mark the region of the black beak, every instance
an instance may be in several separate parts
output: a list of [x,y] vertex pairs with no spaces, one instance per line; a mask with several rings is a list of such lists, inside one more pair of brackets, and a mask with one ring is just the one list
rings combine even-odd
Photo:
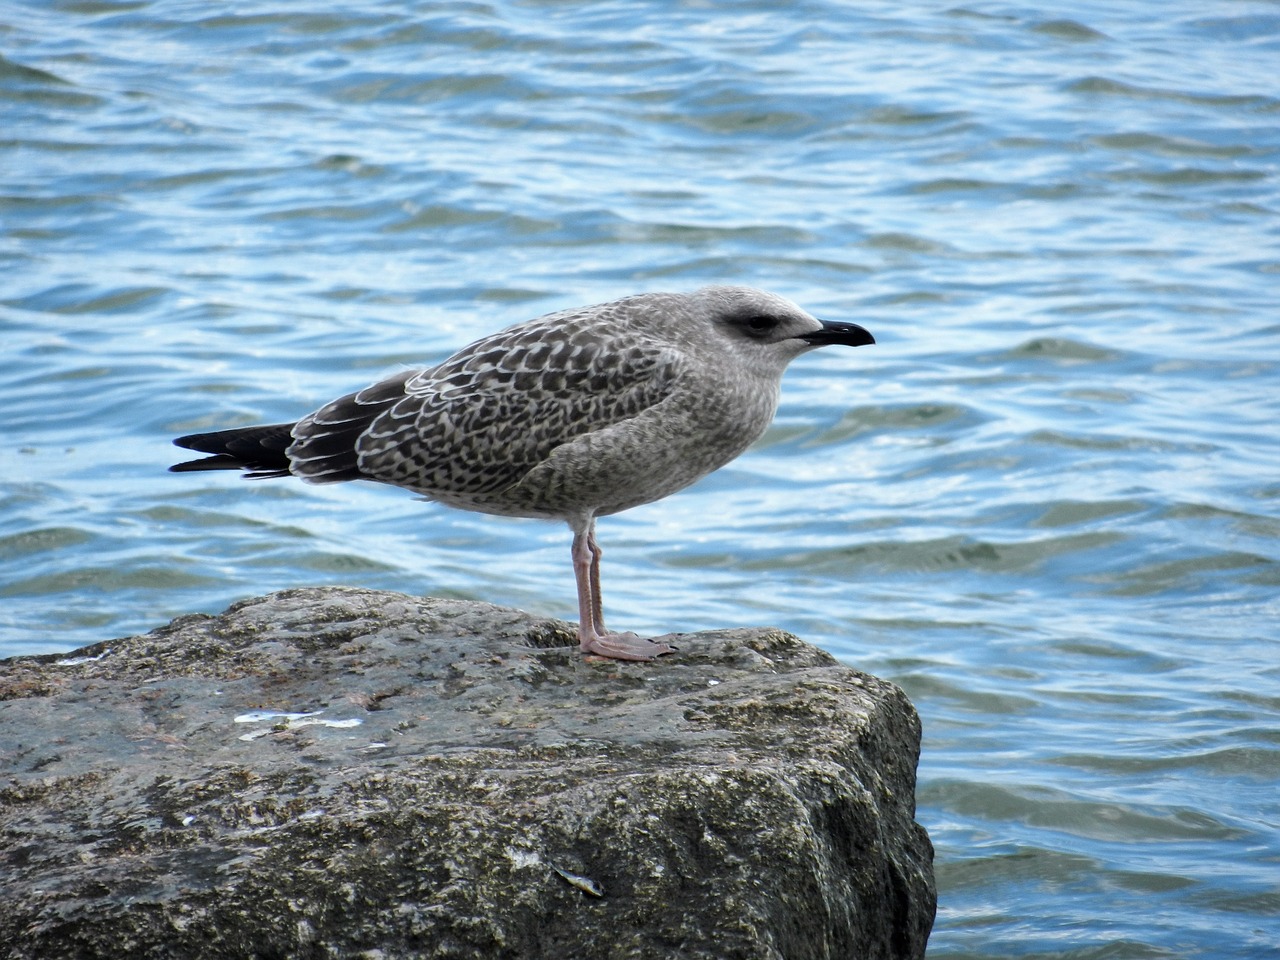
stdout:
[[822,325],[822,329],[797,338],[815,346],[841,344],[854,347],[874,344],[875,340],[870,332],[858,324],[838,321],[819,321]]

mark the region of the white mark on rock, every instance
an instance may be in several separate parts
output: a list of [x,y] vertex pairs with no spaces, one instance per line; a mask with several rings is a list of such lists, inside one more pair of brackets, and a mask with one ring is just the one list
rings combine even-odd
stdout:
[[251,741],[266,735],[276,729],[294,729],[310,725],[317,725],[342,729],[355,727],[364,723],[360,718],[330,719],[319,716],[323,711],[296,713],[263,710],[246,713],[233,718],[235,723],[260,723],[266,721],[274,721],[271,728],[252,732],[238,737],[243,741]]
[[96,656],[90,656],[66,658],[55,661],[55,666],[69,666],[80,665],[86,663],[95,662],[102,659],[110,654],[112,650],[108,649]]

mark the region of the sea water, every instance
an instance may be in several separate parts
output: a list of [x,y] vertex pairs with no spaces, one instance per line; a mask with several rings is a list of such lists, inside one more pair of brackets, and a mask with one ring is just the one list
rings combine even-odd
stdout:
[[867,325],[876,346],[815,352],[792,365],[775,425],[752,452],[683,494],[600,523],[609,623],[649,632],[777,624],[906,689],[924,719],[917,815],[936,843],[939,910],[930,957],[1144,958],[1280,956],[1280,8],[1273,2],[1076,3],[1055,11],[1011,3],[373,2],[326,4],[10,0],[0,8],[0,655],[65,651],[287,586],[343,584],[494,601],[572,620],[575,607],[566,528],[452,512],[386,487],[241,481],[230,474],[169,475],[173,435],[252,423],[288,421],[404,365],[431,363],[482,334],[553,309],[714,282],[755,284],[792,298],[818,316]]

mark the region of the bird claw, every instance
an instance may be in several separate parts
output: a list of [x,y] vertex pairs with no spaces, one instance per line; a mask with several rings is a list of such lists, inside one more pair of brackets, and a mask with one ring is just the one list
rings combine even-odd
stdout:
[[644,662],[651,661],[659,656],[677,652],[677,648],[651,639],[641,637],[634,633],[620,633],[595,634],[580,638],[580,649],[585,653],[591,653],[613,659]]

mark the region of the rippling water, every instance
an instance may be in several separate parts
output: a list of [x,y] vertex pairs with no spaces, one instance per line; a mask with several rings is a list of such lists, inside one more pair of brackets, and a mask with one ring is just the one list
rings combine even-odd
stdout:
[[918,815],[936,842],[940,906],[930,957],[1274,957],[1280,938],[1280,451],[1280,8],[1273,2],[1072,4],[1069,17],[1006,4],[569,4],[554,2],[277,4],[16,0],[0,7],[0,398],[6,441],[0,473],[0,653],[64,650],[282,587],[335,582],[483,599],[573,617],[567,530],[423,506],[398,491],[167,475],[172,435],[208,428],[293,418],[404,363],[428,362],[499,326],[565,306],[718,281],[754,283],[874,331],[877,347],[812,355],[792,366],[778,422],[755,451],[681,496],[604,521],[606,597],[614,623],[656,632],[758,623],[779,624],[906,688],[925,720]]

